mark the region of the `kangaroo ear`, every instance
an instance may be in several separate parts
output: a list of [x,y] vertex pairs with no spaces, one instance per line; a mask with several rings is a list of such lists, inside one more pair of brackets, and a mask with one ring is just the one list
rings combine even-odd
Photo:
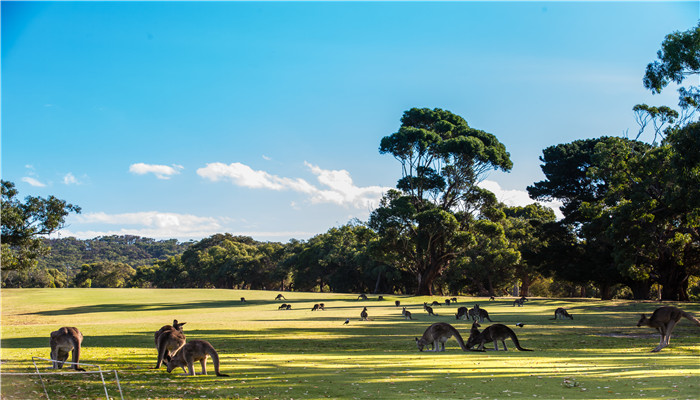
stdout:
[[173,326],[178,325],[178,321],[179,320],[175,319],[173,321]]
[[414,338],[416,342],[417,342],[420,340],[416,337]]

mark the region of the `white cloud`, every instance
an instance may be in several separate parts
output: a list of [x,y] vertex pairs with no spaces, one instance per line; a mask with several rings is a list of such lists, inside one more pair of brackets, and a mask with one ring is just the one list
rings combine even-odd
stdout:
[[46,184],[45,184],[34,178],[30,177],[22,177],[21,180],[26,183],[27,183],[32,186],[37,187],[46,187]]
[[502,202],[508,206],[525,206],[536,202],[545,206],[553,209],[557,218],[560,219],[564,217],[559,208],[563,205],[560,201],[548,201],[550,202],[536,201],[531,199],[526,191],[522,190],[508,190],[501,188],[500,184],[494,181],[488,180],[484,180],[478,185],[481,187],[494,193],[498,201]]
[[326,170],[306,162],[304,163],[317,178],[319,183],[328,189],[323,189],[313,185],[301,178],[280,177],[261,170],[254,170],[245,164],[237,163],[226,164],[220,163],[210,163],[205,167],[197,170],[197,174],[204,178],[215,182],[223,180],[227,180],[238,186],[256,189],[266,189],[279,191],[288,190],[308,195],[311,204],[328,203],[359,208],[365,208],[377,205],[382,195],[388,188],[378,186],[360,187],[355,186],[348,171],[344,170]]
[[64,177],[63,179],[63,183],[67,185],[74,184],[79,184],[79,182],[72,173],[67,173]]
[[169,179],[173,175],[179,174],[184,167],[180,165],[174,164],[172,166],[162,165],[156,165],[141,163],[137,163],[131,165],[129,169],[130,172],[135,174],[142,175],[152,173],[159,179]]
[[359,187],[354,184],[349,172],[345,170],[326,170],[306,162],[305,164],[317,178],[320,183],[330,188],[330,190],[317,190],[313,195],[311,199],[312,203],[334,203],[340,205],[351,205],[357,208],[361,208],[376,207],[383,194],[391,188],[377,186]]
[[268,156],[264,155],[262,155],[262,158],[267,161],[273,160],[272,159],[272,158]]

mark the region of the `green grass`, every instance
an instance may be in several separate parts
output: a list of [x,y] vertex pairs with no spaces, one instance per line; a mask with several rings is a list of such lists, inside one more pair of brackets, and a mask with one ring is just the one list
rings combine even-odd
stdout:
[[[660,339],[653,329],[635,327],[641,312],[651,313],[660,304],[582,299],[533,299],[522,307],[512,307],[512,299],[459,298],[457,305],[435,307],[438,317],[429,317],[422,309],[423,301],[444,300],[437,298],[386,295],[383,302],[372,296],[365,302],[350,294],[285,293],[287,300],[273,301],[278,292],[252,291],[171,289],[6,289],[2,291],[2,373],[33,372],[32,356],[49,358],[49,333],[62,326],[77,326],[84,335],[82,362],[100,365],[103,370],[118,370],[124,398],[249,399],[317,399],[326,398],[365,399],[700,399],[700,328],[684,318],[675,329],[670,346],[658,353],[650,353]],[[463,352],[451,338],[444,353],[418,352],[414,342],[433,321],[451,322],[467,339],[470,322],[454,320],[457,306],[472,306],[476,301],[489,312],[491,319],[513,327],[523,346],[535,352],[518,352],[508,340],[509,352]],[[213,376],[213,364],[208,363],[209,376],[190,377],[153,369],[156,361],[153,332],[174,319],[185,321],[186,338],[210,340],[220,354],[222,372],[230,374],[231,378]],[[99,377],[71,374],[44,377],[51,399],[96,398],[104,395]],[[45,398],[40,382],[35,377],[2,375],[2,399]],[[566,307],[576,319],[564,321],[550,320],[556,307]],[[413,313],[415,320],[405,321],[393,303],[397,299]],[[699,316],[700,303],[676,305]],[[361,307],[367,306],[371,321],[359,321]],[[324,302],[327,310],[310,312],[314,303]],[[281,302],[292,303],[292,311],[277,310]],[[108,386],[111,396],[119,395],[112,382]],[[525,328],[515,328],[515,322],[524,322]],[[49,373],[48,364],[39,364],[41,369]],[[247,305],[240,302],[242,296],[248,300]]]

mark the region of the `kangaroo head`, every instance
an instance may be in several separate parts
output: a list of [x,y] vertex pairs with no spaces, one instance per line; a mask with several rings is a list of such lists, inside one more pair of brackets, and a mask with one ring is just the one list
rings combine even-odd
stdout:
[[179,323],[175,318],[173,322],[173,327],[181,332],[183,331],[182,326],[186,324],[186,322]]
[[641,327],[642,325],[646,325],[646,323],[648,320],[647,316],[644,314],[640,314],[641,317],[637,324],[637,327]]
[[422,352],[424,348],[425,344],[423,340],[416,337],[415,338],[416,344],[419,350],[420,351]]

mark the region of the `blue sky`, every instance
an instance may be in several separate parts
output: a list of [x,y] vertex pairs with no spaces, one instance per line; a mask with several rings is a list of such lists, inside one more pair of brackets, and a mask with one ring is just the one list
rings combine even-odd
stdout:
[[378,154],[380,138],[397,131],[402,113],[413,107],[444,108],[464,117],[472,127],[493,133],[507,148],[515,165],[510,173],[493,172],[483,184],[508,204],[527,205],[526,186],[543,179],[538,158],[545,147],[584,138],[637,133],[632,107],[639,103],[676,105],[674,88],[654,96],[641,86],[645,66],[654,59],[666,34],[695,26],[700,15],[698,1],[681,2],[455,2],[437,3],[415,2],[2,2],[2,179],[15,182],[21,197],[53,195],[82,207],[81,215],[71,215],[60,235],[87,238],[111,234],[133,234],[156,238],[198,239],[219,232],[247,235],[266,242],[305,239],[356,218],[365,221],[385,190],[395,186],[401,167],[391,156]]

